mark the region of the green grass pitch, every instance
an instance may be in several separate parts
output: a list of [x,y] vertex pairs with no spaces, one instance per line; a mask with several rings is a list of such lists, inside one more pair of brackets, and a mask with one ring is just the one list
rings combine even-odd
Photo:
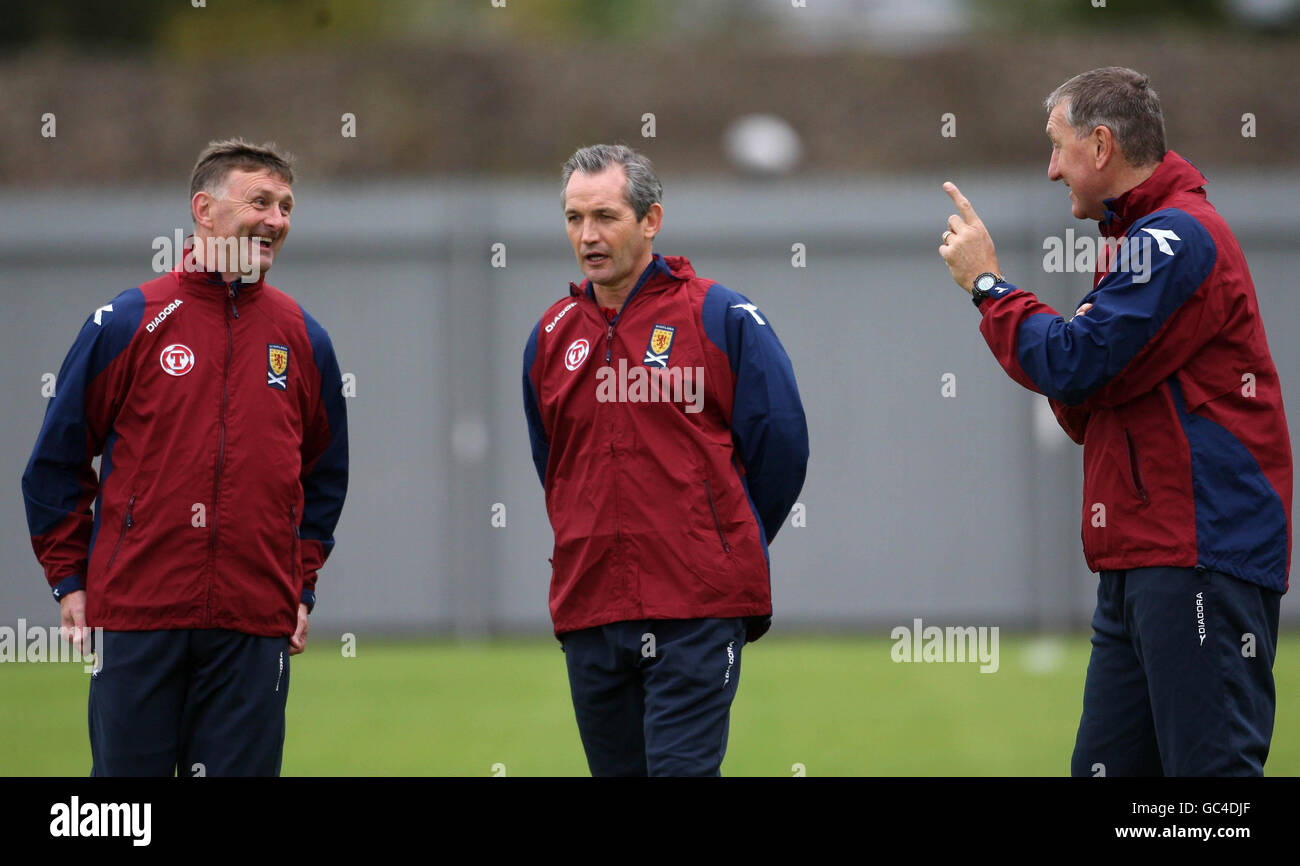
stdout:
[[[1089,647],[1085,633],[1049,639],[1003,636],[997,673],[980,674],[977,664],[893,663],[887,638],[771,635],[745,648],[724,776],[792,776],[801,764],[807,776],[852,775],[1066,776],[1078,719]],[[348,658],[322,634],[312,634],[307,653],[292,660],[284,775],[566,776],[587,774],[568,693],[563,655],[553,638],[461,644],[449,642],[388,642],[359,635],[355,657]],[[87,675],[78,664],[0,664],[0,775],[86,775],[90,765],[86,725]],[[1275,671],[1279,699],[1268,776],[1300,776],[1300,634],[1283,634]]]

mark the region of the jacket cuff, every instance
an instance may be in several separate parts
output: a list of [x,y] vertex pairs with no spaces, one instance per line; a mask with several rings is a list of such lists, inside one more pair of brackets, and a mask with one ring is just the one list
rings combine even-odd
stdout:
[[52,593],[56,602],[69,593],[84,590],[84,583],[81,575],[72,575],[62,579],[52,587]]
[[316,595],[314,590],[305,587],[302,591],[300,601],[307,606],[309,615],[313,610],[316,603]]
[[1019,290],[1020,288],[1003,280],[995,284],[993,288],[989,290],[987,297],[978,300],[972,296],[972,302],[982,315],[987,309],[985,302],[997,300]]

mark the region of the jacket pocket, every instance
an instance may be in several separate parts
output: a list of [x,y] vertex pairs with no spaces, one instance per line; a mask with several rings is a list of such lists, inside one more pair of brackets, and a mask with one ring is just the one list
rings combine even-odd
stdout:
[[1125,427],[1124,432],[1128,452],[1130,475],[1136,494],[1144,503],[1149,501],[1149,496],[1142,477],[1139,455],[1133,438],[1129,430]]
[[705,477],[704,482],[705,492],[714,524],[716,530],[724,553],[731,553],[731,548],[724,531],[712,492],[709,480]]
[[133,492],[129,497],[126,509],[122,519],[119,537],[112,553],[105,567],[105,574],[111,574],[111,570],[128,532],[134,525],[133,511],[137,495]]
[[301,592],[301,582],[300,574],[301,568],[300,535],[296,507],[291,507],[290,516],[290,560],[288,574],[293,582],[298,586]]

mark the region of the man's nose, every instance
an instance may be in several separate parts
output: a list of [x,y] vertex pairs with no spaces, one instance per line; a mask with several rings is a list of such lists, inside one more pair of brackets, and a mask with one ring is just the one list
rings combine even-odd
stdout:
[[288,217],[281,211],[275,207],[266,217],[263,222],[267,229],[278,232],[288,224]]
[[1059,169],[1057,155],[1054,151],[1053,154],[1049,160],[1048,172],[1050,181],[1056,181],[1062,178]]
[[597,225],[595,220],[589,219],[584,219],[582,228],[581,239],[584,244],[591,244],[599,241],[600,237],[597,231]]

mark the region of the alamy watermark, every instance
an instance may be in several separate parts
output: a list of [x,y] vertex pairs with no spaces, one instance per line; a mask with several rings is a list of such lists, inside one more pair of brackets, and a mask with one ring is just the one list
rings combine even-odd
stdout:
[[689,367],[653,367],[641,364],[629,365],[626,358],[619,358],[617,368],[607,365],[597,369],[596,397],[598,402],[636,403],[641,402],[667,402],[684,404],[684,412],[692,414],[702,412],[704,405],[704,370],[703,366]]
[[1174,243],[1182,240],[1172,231],[1167,229],[1143,228],[1140,234],[1122,238],[1107,238],[1075,233],[1074,229],[1067,229],[1064,236],[1047,236],[1043,243],[1044,254],[1042,263],[1045,273],[1093,273],[1099,269],[1109,272],[1131,274],[1134,283],[1146,283],[1151,278],[1155,254],[1174,256]]
[[16,626],[0,625],[0,663],[36,663],[43,662],[66,663],[81,663],[85,673],[94,673],[97,657],[90,647],[102,645],[103,627],[85,628],[87,635],[79,645],[64,638],[64,630],[57,626],[28,625],[25,619],[19,618]]
[[134,847],[147,847],[151,841],[151,803],[124,802],[120,803],[81,802],[79,796],[73,795],[68,803],[56,803],[51,806],[49,832],[52,837],[113,837],[130,838]]
[[891,632],[891,637],[895,642],[891,650],[891,658],[895,663],[912,662],[934,663],[939,662],[980,662],[979,673],[995,673],[999,668],[999,626],[973,626],[923,626],[921,618],[914,618],[912,628],[897,626]]
[[223,273],[237,273],[244,282],[257,282],[261,273],[261,260],[258,250],[270,248],[271,239],[255,236],[205,237],[203,243],[201,260],[190,254],[194,248],[196,239],[192,236],[187,237],[179,227],[172,237],[160,236],[154,238],[151,245],[154,252],[151,266],[155,273],[167,273],[180,267],[186,272],[209,271]]

